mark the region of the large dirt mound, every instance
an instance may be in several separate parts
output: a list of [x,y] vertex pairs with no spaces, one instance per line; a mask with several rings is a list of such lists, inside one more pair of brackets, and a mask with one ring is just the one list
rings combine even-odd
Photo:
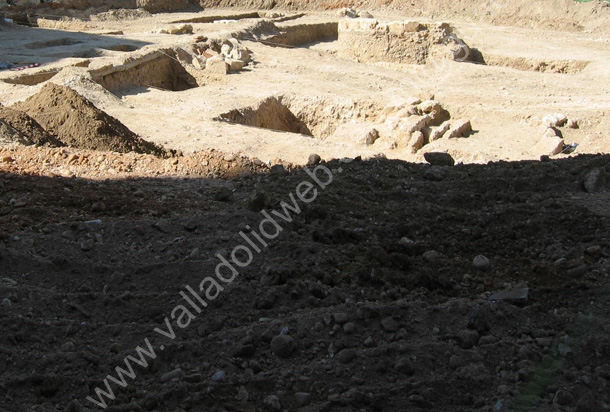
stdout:
[[25,141],[20,143],[28,145],[37,145],[57,147],[64,145],[55,137],[47,132],[31,117],[22,111],[0,106],[0,120],[8,124],[9,125],[22,135]]
[[117,119],[97,108],[89,101],[68,87],[48,83],[37,94],[12,107],[24,111],[38,122],[45,130],[56,135],[64,143],[72,147],[87,149],[125,152],[147,153],[161,155],[164,151],[157,146],[140,138]]

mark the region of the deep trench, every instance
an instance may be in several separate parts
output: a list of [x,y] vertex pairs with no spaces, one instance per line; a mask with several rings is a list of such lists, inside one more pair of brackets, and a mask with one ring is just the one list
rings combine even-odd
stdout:
[[176,59],[164,54],[154,59],[137,64],[125,70],[116,70],[104,75],[94,76],[94,80],[109,91],[114,92],[118,92],[123,89],[134,86],[147,87],[153,87],[168,91],[182,91],[198,87],[199,86],[196,80]]
[[250,107],[239,109],[234,109],[217,117],[215,120],[223,121],[231,123],[254,127],[313,136],[311,131],[306,123],[298,118],[283,101],[282,97],[277,97],[273,96],[265,99],[256,107]]

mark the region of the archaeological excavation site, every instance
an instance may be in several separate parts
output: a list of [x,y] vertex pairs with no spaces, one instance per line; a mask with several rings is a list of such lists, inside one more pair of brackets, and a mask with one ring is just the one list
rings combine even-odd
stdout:
[[0,412],[328,412],[438,411],[445,412],[610,412],[610,0],[342,0],[0,0]]

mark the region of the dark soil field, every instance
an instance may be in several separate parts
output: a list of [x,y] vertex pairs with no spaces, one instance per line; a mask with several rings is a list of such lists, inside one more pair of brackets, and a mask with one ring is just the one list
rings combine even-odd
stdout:
[[[418,411],[599,411],[608,410],[610,369],[608,199],[606,181],[608,156],[580,156],[563,160],[447,166],[435,166],[382,159],[332,161],[315,170],[320,186],[305,169],[286,170],[279,165],[266,172],[227,179],[192,177],[89,180],[11,173],[9,165],[1,176],[0,231],[0,411],[101,411],[90,399],[107,402],[107,411]],[[233,262],[252,262],[240,268]]]

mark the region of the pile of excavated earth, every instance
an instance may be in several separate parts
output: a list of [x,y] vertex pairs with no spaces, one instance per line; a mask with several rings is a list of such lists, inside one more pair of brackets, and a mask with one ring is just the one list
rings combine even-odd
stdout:
[[359,2],[140,0],[0,0],[0,411],[24,412],[373,411],[514,411],[585,412],[610,411],[610,155],[610,88],[610,9],[607,2],[473,0],[405,2],[400,0]]

